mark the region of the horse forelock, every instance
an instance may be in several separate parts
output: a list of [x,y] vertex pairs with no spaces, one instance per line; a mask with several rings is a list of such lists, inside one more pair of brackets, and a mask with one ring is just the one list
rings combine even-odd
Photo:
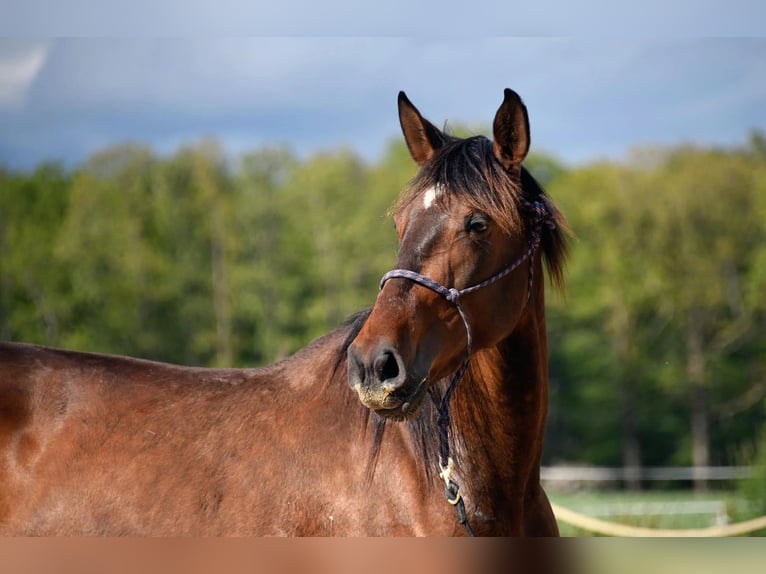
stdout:
[[527,227],[527,214],[523,206],[524,202],[538,201],[544,203],[555,226],[544,226],[541,236],[541,246],[548,271],[553,283],[559,287],[563,287],[563,269],[567,252],[567,238],[569,230],[566,220],[542,187],[525,167],[521,167],[519,179],[514,178],[495,157],[492,142],[484,136],[476,136],[465,139],[451,138],[423,166],[405,188],[389,213],[395,217],[418,199],[428,206],[435,204],[448,210],[452,201],[460,201],[471,209],[486,214],[507,234],[530,233]]
[[437,150],[406,187],[391,211],[394,215],[408,206],[418,198],[430,193],[425,203],[431,204],[435,203],[448,210],[451,201],[460,201],[471,209],[482,212],[493,219],[503,230],[509,233],[519,230],[522,224],[520,209],[521,187],[494,157],[491,143],[485,136],[475,136],[467,139],[453,139]]

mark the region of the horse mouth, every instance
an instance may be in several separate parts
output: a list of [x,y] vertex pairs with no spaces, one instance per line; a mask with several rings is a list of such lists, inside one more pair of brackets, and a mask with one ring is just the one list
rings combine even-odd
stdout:
[[379,408],[373,409],[375,413],[384,418],[396,421],[401,421],[411,419],[417,416],[423,404],[428,388],[428,376],[419,382],[417,386],[407,397],[403,398],[399,404],[390,408]]

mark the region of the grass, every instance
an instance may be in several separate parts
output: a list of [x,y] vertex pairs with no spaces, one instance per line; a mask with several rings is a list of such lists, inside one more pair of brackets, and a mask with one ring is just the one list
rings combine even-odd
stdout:
[[[723,519],[733,522],[745,502],[734,493],[725,491],[715,491],[704,493],[695,493],[691,491],[647,491],[643,492],[597,491],[559,492],[548,490],[548,494],[551,501],[575,511],[607,521],[649,528],[678,529],[689,529],[713,526]],[[562,536],[593,536],[593,534],[561,522],[559,524]]]

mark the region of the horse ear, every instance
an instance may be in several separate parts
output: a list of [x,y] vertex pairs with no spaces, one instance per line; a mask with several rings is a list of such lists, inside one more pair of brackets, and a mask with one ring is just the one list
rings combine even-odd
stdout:
[[442,146],[446,139],[443,133],[421,115],[402,90],[398,97],[399,119],[406,143],[412,157],[417,164],[421,166],[433,156],[434,151]]
[[513,90],[506,88],[504,92],[504,100],[497,112],[493,124],[494,154],[507,170],[518,170],[529,149],[530,143],[529,122],[526,108],[518,94]]

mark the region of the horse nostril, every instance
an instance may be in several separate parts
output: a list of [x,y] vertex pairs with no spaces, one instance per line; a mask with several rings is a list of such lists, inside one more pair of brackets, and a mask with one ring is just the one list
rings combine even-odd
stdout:
[[348,379],[349,385],[358,393],[364,380],[364,373],[365,371],[363,363],[353,348],[349,348],[347,353],[348,361]]
[[400,371],[399,362],[398,362],[394,351],[386,350],[381,353],[376,359],[374,363],[374,372],[376,377],[379,382],[383,383],[388,381],[392,382],[399,377]]

